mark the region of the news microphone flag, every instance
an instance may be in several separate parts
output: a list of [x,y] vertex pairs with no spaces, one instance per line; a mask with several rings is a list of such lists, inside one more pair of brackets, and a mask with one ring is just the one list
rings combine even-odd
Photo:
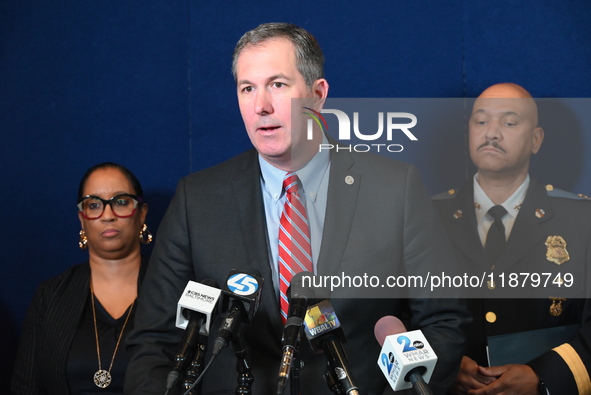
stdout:
[[325,333],[330,332],[336,335],[341,342],[345,342],[344,332],[331,304],[328,300],[324,300],[312,306],[308,307],[304,320],[304,331],[315,353],[317,353],[323,348],[320,340]]
[[186,309],[196,311],[205,315],[206,319],[205,324],[201,329],[201,334],[205,335],[209,335],[209,330],[211,327],[212,312],[217,309],[217,302],[221,293],[220,289],[192,281],[189,281],[182,294],[177,305],[176,328],[186,329],[189,319],[182,313]]
[[423,334],[420,330],[391,335],[386,337],[377,362],[384,375],[394,391],[412,388],[411,382],[407,379],[407,375],[415,368],[423,370],[422,375],[425,381],[429,382],[437,360],[437,356]]

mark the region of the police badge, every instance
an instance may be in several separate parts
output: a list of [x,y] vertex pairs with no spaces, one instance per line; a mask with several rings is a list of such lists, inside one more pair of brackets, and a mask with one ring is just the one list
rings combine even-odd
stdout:
[[558,265],[560,265],[569,260],[570,258],[569,254],[566,248],[567,242],[560,236],[548,236],[548,237],[545,243],[547,247],[546,257],[548,261],[552,262]]

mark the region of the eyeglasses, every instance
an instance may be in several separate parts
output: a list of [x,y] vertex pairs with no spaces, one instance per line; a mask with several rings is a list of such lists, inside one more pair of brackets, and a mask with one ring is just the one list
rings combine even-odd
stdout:
[[110,205],[114,215],[120,218],[126,218],[133,215],[138,205],[144,202],[141,197],[131,194],[126,194],[117,195],[107,200],[101,198],[93,195],[89,195],[79,198],[77,206],[83,217],[89,220],[99,219],[103,215],[106,205]]

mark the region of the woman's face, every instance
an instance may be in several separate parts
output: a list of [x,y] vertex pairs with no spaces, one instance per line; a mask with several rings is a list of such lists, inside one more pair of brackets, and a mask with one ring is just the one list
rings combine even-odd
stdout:
[[[88,240],[89,255],[111,260],[122,259],[128,256],[133,252],[139,250],[140,246],[139,236],[147,211],[147,204],[138,205],[132,216],[125,218],[117,217],[113,212],[111,205],[106,204],[101,218],[91,220],[84,218],[80,212],[78,214],[82,228],[85,232]],[[108,200],[114,196],[126,193],[135,195],[136,193],[131,184],[124,174],[116,168],[103,168],[95,171],[89,176],[84,187],[83,196],[92,195]]]

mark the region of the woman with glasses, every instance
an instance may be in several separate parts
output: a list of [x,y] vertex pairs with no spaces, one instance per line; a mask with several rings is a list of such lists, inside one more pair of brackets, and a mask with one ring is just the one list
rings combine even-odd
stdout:
[[89,169],[81,180],[78,195],[78,216],[81,225],[79,247],[89,252],[88,261],[70,268],[60,275],[41,284],[30,307],[25,320],[11,387],[12,394],[88,394],[93,393],[122,394],[126,366],[125,337],[133,325],[136,298],[146,262],[141,256],[140,243],[149,244],[153,238],[144,222],[148,209],[139,180],[126,168],[114,163],[102,163]]

